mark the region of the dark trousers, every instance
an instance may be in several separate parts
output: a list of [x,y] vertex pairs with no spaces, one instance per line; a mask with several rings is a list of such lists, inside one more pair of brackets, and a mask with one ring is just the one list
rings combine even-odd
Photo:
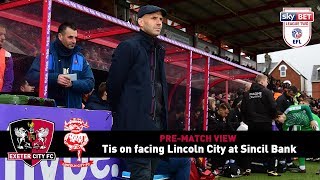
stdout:
[[[270,122],[254,122],[248,123],[248,131],[255,132],[271,132],[272,130],[272,123],[270,119]],[[276,171],[276,158],[270,158],[264,157],[262,154],[261,159],[268,164],[267,165],[267,170],[270,171]],[[251,162],[253,162],[252,159],[250,161],[249,159],[251,165]]]
[[211,167],[212,170],[215,170],[219,168],[220,167],[224,167],[225,163],[227,159],[226,157],[220,156],[215,156],[211,157],[208,161],[212,166]]
[[248,131],[255,132],[259,132],[264,131],[271,132],[272,130],[272,123],[271,121],[269,122],[254,122],[248,123]]
[[161,174],[170,175],[170,179],[173,180],[189,180],[190,176],[191,165],[191,161],[190,158],[170,158],[167,160],[161,160],[157,168],[157,174]]
[[159,162],[159,159],[155,158],[128,158],[126,159],[125,159],[127,166],[127,167],[130,172],[130,179],[135,180],[153,180],[153,177],[156,169]]
[[236,160],[237,165],[242,169],[245,171],[245,170],[250,169],[251,169],[251,158],[249,157],[238,157]]

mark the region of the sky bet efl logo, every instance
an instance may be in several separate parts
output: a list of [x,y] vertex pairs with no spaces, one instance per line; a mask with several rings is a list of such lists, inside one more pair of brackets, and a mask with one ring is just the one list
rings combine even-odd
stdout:
[[280,20],[283,24],[283,36],[284,40],[289,47],[296,48],[306,46],[309,42],[311,38],[312,32],[312,23],[314,20],[314,12],[311,11],[311,8],[297,8],[292,7],[288,8],[283,8],[283,10],[280,14]]

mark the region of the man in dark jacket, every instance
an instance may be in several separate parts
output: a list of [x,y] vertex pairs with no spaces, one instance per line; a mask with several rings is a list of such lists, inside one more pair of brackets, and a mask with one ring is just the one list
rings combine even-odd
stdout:
[[[230,132],[235,131],[234,129],[228,120],[228,116],[230,112],[230,107],[228,104],[224,103],[223,103],[221,104],[220,104],[216,111],[213,112],[213,114],[211,114],[211,117],[208,117],[208,131],[215,132]],[[211,156],[213,157],[209,158],[209,161],[212,165],[211,169],[216,169],[219,167],[223,167],[226,161],[226,159],[225,157],[217,156]]]
[[[284,91],[282,95],[278,97],[276,101],[277,105],[277,110],[283,113],[292,105],[294,105],[294,98],[298,92],[297,88],[294,86],[289,86],[289,84],[285,83],[284,82],[283,87]],[[283,164],[286,162],[288,171],[289,170],[292,171],[300,170],[298,169],[299,167],[294,163],[292,158],[286,158],[286,160],[280,160],[280,163]],[[282,124],[277,121],[276,122],[277,128],[281,131],[283,131]],[[290,129],[292,128],[291,126]]]
[[[80,47],[76,45],[77,30],[74,24],[66,22],[60,25],[58,29],[58,35],[56,40],[50,45],[49,64],[48,71],[49,69],[48,80],[48,97],[54,99],[57,105],[66,107],[71,108],[75,108],[82,109],[82,94],[86,94],[92,91],[94,84],[94,77],[91,69],[88,63],[80,52]],[[37,57],[34,61],[28,72],[27,71],[26,79],[30,84],[37,87],[39,86],[40,66],[40,57]]]
[[[287,108],[289,108],[289,106],[294,105],[294,101],[293,99],[295,95],[296,95],[298,91],[296,87],[294,86],[289,86],[289,84],[288,83],[284,83],[283,86],[284,91],[282,95],[277,98],[276,102],[277,106],[277,110],[283,113],[284,113]],[[277,122],[276,123],[278,124],[276,124],[279,130],[282,131],[283,131],[282,124]]]
[[219,105],[218,109],[215,113],[214,117],[210,119],[209,117],[208,120],[208,131],[223,132],[228,131],[226,132],[234,131],[234,129],[231,124],[228,120],[229,120],[228,116],[230,112],[230,108],[228,104],[223,103]]
[[263,75],[257,75],[255,82],[251,86],[250,90],[244,94],[244,97],[242,101],[241,108],[242,117],[244,122],[248,124],[249,130],[262,131],[272,131],[272,119],[276,118],[277,112],[276,107],[276,103],[270,90],[266,88],[268,84],[268,80],[267,76]]
[[277,101],[277,109],[283,113],[289,106],[294,105],[294,99],[293,99],[298,92],[297,88],[294,86],[290,86],[282,95],[278,97],[276,103]]
[[[261,74],[256,77],[254,84],[253,82],[249,91],[245,93],[241,105],[241,111],[243,120],[248,126],[248,130],[257,132],[262,131],[272,131],[272,120],[276,118],[277,116],[276,103],[270,90],[266,88],[268,84],[268,77]],[[267,168],[267,172],[269,176],[281,176],[276,172],[275,163],[276,159],[272,158],[267,158],[268,167]]]
[[[240,105],[239,106],[234,108],[230,109],[230,112],[228,116],[228,120],[227,120],[231,125],[234,130],[238,130],[237,129],[240,125],[241,118]],[[240,102],[241,104],[241,101]]]
[[[108,86],[108,93],[113,115],[113,125],[112,130],[123,131],[154,131],[167,129],[167,85],[164,66],[164,61],[165,51],[156,38],[159,35],[162,28],[162,22],[163,18],[166,14],[165,10],[155,6],[148,5],[140,8],[138,15],[138,23],[141,30],[136,36],[128,40],[121,42],[115,50],[112,59],[112,63],[109,71]],[[158,161],[157,159],[142,159],[136,158],[134,159],[127,159],[127,163],[128,167],[131,172],[131,179],[153,179],[153,175]]]

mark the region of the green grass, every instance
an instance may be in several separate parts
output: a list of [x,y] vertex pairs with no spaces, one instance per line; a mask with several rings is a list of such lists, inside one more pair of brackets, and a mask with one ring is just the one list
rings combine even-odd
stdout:
[[[265,180],[269,179],[282,180],[318,180],[320,179],[320,175],[317,175],[315,174],[318,169],[319,169],[320,165],[320,163],[318,162],[312,162],[306,161],[306,167],[307,173],[304,174],[300,173],[294,173],[288,172],[282,173],[280,177],[271,177],[266,174],[258,173],[253,173],[249,176],[243,176],[237,179],[246,180]],[[219,177],[219,180],[225,180],[230,179],[232,178]]]

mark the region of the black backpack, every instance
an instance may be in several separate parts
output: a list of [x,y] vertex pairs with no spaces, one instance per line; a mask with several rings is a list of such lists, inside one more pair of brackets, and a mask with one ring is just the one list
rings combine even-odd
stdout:
[[237,164],[233,163],[228,163],[230,164],[226,164],[223,168],[221,175],[222,176],[230,178],[236,178],[242,176],[241,170],[239,166]]

